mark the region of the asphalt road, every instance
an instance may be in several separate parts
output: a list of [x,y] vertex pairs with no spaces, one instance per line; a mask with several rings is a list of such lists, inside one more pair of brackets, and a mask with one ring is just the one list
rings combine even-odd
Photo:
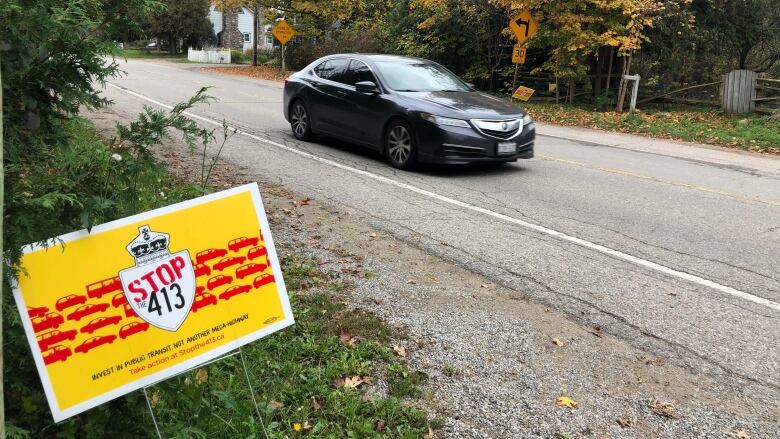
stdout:
[[324,139],[312,144],[295,141],[281,113],[281,84],[201,72],[191,65],[132,60],[122,66],[128,75],[112,80],[105,93],[123,113],[132,114],[155,101],[168,106],[187,99],[204,85],[219,101],[192,111],[215,122],[224,120],[243,131],[232,138],[222,155],[225,160],[245,166],[301,194],[331,202],[380,229],[514,289],[518,294],[545,303],[587,326],[598,325],[603,331],[696,372],[708,374],[724,382],[740,382],[752,392],[774,394],[780,389],[780,275],[780,160],[753,156],[746,162],[742,154],[710,150],[704,155],[718,160],[682,158],[667,153],[669,147],[618,148],[545,136],[537,136],[536,159],[495,167],[424,168],[416,174],[394,170],[375,154],[338,141]]

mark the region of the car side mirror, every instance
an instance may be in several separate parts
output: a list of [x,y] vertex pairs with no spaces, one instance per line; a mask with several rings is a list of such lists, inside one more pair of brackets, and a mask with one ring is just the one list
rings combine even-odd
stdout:
[[371,94],[377,94],[381,92],[378,87],[374,82],[370,81],[362,81],[355,84],[356,91],[360,93]]

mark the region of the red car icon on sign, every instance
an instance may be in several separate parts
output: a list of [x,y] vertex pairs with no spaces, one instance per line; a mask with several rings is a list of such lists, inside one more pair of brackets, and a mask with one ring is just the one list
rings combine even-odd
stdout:
[[255,246],[259,243],[259,238],[255,237],[250,238],[246,237],[241,237],[232,240],[229,242],[228,247],[231,251],[236,252],[240,249],[247,247]]
[[93,298],[100,298],[105,294],[110,293],[116,291],[121,291],[121,282],[119,277],[113,277],[91,284],[86,287],[88,297]]
[[110,305],[106,303],[100,304],[89,304],[83,305],[79,307],[72,313],[66,319],[70,320],[80,321],[83,317],[100,312],[104,312],[108,309]]
[[111,303],[113,307],[118,308],[122,306],[127,303],[127,302],[126,298],[123,292],[119,292],[113,296],[112,301]]
[[267,256],[267,248],[264,246],[258,246],[250,249],[247,253],[247,258],[248,260],[252,260],[258,258],[258,257]]
[[82,353],[86,353],[93,349],[105,344],[111,344],[117,337],[114,335],[109,335],[105,336],[99,336],[91,337],[75,348],[75,352]]
[[44,306],[45,307],[34,307],[32,308],[28,307],[27,310],[28,314],[31,319],[45,316],[49,311],[49,308]]
[[223,257],[227,254],[227,251],[223,249],[219,249],[211,248],[213,249],[208,249],[200,252],[196,254],[196,260],[197,264],[202,264],[210,260]]
[[226,257],[221,259],[220,261],[213,265],[213,268],[217,270],[222,271],[230,266],[239,265],[245,261],[245,257],[241,256],[242,257]]
[[219,298],[223,300],[228,300],[232,297],[249,291],[253,288],[249,285],[236,285],[238,286],[233,286],[229,288],[219,295]]
[[106,326],[115,325],[122,320],[122,316],[112,316],[110,317],[99,317],[92,320],[86,325],[80,329],[80,333],[88,333],[92,334],[95,331]]
[[256,289],[264,285],[274,282],[274,278],[272,274],[264,274],[255,278],[253,282],[253,287]]
[[45,364],[48,365],[58,361],[65,361],[68,357],[72,355],[71,350],[65,346],[57,345],[41,353]]
[[215,305],[217,302],[217,297],[209,293],[204,292],[196,295],[195,299],[191,308],[192,312],[197,312],[198,309],[211,305]]
[[250,275],[260,272],[264,271],[267,267],[265,264],[261,264],[249,263],[238,268],[235,273],[237,279],[242,279]]
[[120,338],[124,339],[134,334],[138,333],[143,332],[149,329],[150,325],[145,322],[131,322],[131,323],[124,325],[120,328],[119,333]]
[[86,296],[82,295],[71,294],[61,298],[57,300],[55,307],[60,312],[68,308],[86,303],[87,299]]
[[55,329],[59,327],[64,321],[63,317],[57,313],[51,312],[41,317],[32,319],[32,323],[34,332],[40,332],[49,329]]
[[43,351],[47,350],[51,346],[55,345],[65,340],[75,340],[77,333],[75,330],[61,331],[57,330],[53,330],[37,336],[36,338],[40,349]]
[[137,315],[136,313],[128,303],[126,303],[125,302],[124,307],[125,316],[129,318],[130,317],[137,317]]
[[210,291],[220,286],[230,284],[233,280],[231,276],[223,275],[218,275],[209,279],[207,283],[207,287]]
[[211,274],[211,270],[208,265],[202,264],[195,264],[194,267],[194,273],[196,277],[208,276]]

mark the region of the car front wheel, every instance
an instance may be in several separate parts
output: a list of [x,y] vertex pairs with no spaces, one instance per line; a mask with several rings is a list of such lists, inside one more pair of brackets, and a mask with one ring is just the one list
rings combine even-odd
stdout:
[[290,114],[290,122],[292,131],[297,140],[308,140],[312,138],[311,123],[308,111],[302,100],[296,100],[293,105]]
[[391,165],[397,168],[407,170],[411,170],[417,165],[416,156],[416,146],[412,130],[409,124],[402,120],[395,120],[388,126],[385,137],[385,151],[388,159]]

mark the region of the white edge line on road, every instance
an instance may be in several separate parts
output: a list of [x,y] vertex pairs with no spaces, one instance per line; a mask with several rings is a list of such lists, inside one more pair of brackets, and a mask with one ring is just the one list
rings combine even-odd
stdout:
[[[294,148],[279,143],[229,126],[229,129],[235,129],[237,133],[258,141],[334,167],[431,198],[539,232],[619,259],[697,284],[711,288],[720,292],[780,311],[780,303],[776,302],[741,291],[692,274],[677,270],[594,243],[542,226],[531,223],[455,199],[429,191],[373,173],[359,169]],[[105,83],[123,92],[167,109],[174,107],[111,83]],[[221,122],[188,112],[183,113],[189,117],[217,126],[222,126]]]

